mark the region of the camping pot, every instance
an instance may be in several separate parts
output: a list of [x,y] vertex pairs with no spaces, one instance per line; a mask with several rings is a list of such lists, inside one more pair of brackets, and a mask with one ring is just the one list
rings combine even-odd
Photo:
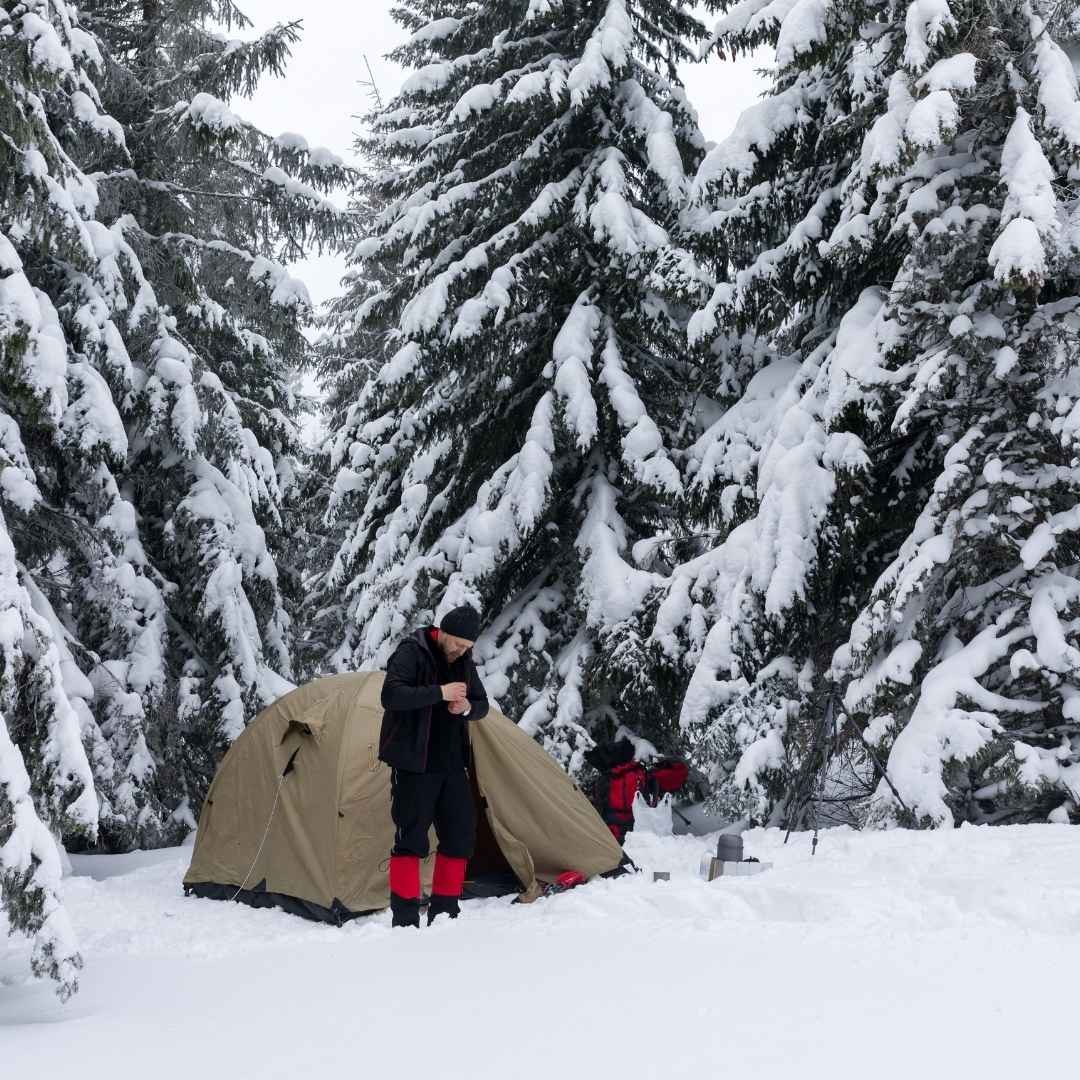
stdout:
[[741,862],[743,858],[743,841],[740,835],[723,834],[718,837],[716,858],[722,862]]

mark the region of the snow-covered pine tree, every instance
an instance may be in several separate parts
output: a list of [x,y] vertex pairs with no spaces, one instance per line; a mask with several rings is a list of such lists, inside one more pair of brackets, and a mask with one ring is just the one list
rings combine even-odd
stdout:
[[[386,343],[396,324],[392,317],[375,318],[364,312],[368,302],[389,290],[393,282],[393,265],[367,260],[361,265],[350,265],[342,282],[343,292],[328,304],[317,348],[315,371],[322,394],[319,416],[322,437],[304,464],[298,482],[296,543],[304,545],[310,573],[306,608],[301,619],[301,634],[296,642],[300,675],[315,675],[323,668],[328,653],[348,634],[349,597],[326,573],[365,507],[341,462],[343,444],[339,433],[349,430],[357,403],[363,398],[368,383],[376,376]],[[365,187],[355,190],[350,207],[359,232],[370,232],[387,203]]]
[[346,598],[345,634],[328,659],[335,669],[379,664],[406,629],[450,606],[469,601],[485,611],[488,627],[477,650],[488,688],[559,760],[575,769],[592,724],[621,718],[653,735],[674,717],[635,700],[619,701],[603,652],[627,640],[659,577],[629,561],[634,543],[662,528],[683,485],[677,461],[695,375],[685,343],[684,297],[696,289],[696,269],[672,233],[704,143],[675,71],[702,30],[681,0],[497,0],[483,5],[416,1],[394,12],[412,36],[394,58],[415,70],[396,99],[375,117],[365,148],[378,170],[370,192],[387,203],[357,251],[358,271],[379,287],[357,310],[357,327],[395,326],[370,360],[377,371],[334,431],[335,490],[330,513],[348,516],[348,531],[321,590],[324,599]]
[[[101,87],[105,108],[122,124],[126,149],[94,159],[94,175],[122,274],[113,301],[133,368],[124,392],[125,417],[131,436],[124,481],[141,583],[124,639],[102,644],[115,659],[94,683],[104,728],[125,751],[131,813],[107,836],[111,845],[151,844],[191,825],[222,750],[256,710],[281,694],[291,674],[291,606],[298,597],[298,576],[284,565],[283,502],[292,483],[298,446],[292,373],[309,355],[301,327],[311,311],[306,291],[283,265],[309,248],[343,239],[348,221],[327,196],[351,178],[341,159],[293,134],[269,137],[235,113],[232,100],[253,91],[263,75],[281,75],[299,26],[281,26],[251,41],[232,40],[227,34],[251,26],[231,0],[86,0],[82,17],[102,42],[107,67]],[[126,747],[150,744],[152,761],[136,770],[128,766]]]
[[908,823],[1065,818],[1076,809],[1080,780],[1077,504],[1076,424],[1078,291],[1075,225],[1080,118],[1076,76],[1060,41],[1075,26],[1076,3],[943,0],[748,0],[722,4],[716,47],[731,54],[767,42],[777,49],[774,93],[744,115],[734,135],[711,154],[698,175],[694,225],[713,240],[723,282],[694,324],[695,333],[730,335],[750,326],[766,334],[779,355],[761,370],[733,371],[743,395],[698,445],[694,483],[716,496],[724,542],[677,575],[656,632],[674,654],[696,663],[683,721],[698,734],[721,803],[763,816],[799,817],[827,746],[840,738],[861,750],[876,778],[875,814]]
[[99,830],[99,779],[110,788],[114,779],[111,754],[88,706],[93,690],[72,659],[63,603],[78,579],[102,584],[118,567],[73,498],[80,485],[98,484],[103,497],[117,488],[111,470],[122,462],[127,438],[97,362],[123,362],[108,346],[118,335],[101,313],[110,278],[107,236],[91,219],[97,204],[96,189],[72,160],[75,149],[95,147],[102,152],[123,142],[117,124],[101,114],[92,76],[100,70],[100,53],[65,0],[27,0],[0,8],[0,910],[10,928],[33,936],[33,970],[55,979],[62,999],[75,992],[81,959],[58,890],[63,858],[57,841],[92,843]]

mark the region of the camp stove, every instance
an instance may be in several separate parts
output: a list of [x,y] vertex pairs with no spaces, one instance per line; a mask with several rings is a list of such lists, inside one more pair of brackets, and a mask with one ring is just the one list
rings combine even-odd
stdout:
[[752,857],[745,857],[742,836],[733,834],[722,834],[718,839],[716,855],[706,853],[702,858],[699,871],[701,878],[710,882],[720,877],[753,876],[772,868],[772,862],[762,862]]

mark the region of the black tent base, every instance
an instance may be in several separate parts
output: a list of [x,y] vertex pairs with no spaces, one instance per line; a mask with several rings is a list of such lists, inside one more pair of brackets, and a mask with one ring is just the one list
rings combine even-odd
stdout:
[[277,908],[306,919],[340,925],[364,915],[374,914],[375,910],[355,912],[348,909],[336,898],[329,908],[294,896],[266,891],[264,881],[252,889],[238,889],[233,885],[206,882],[183,885],[185,895],[217,900],[233,900],[257,908]]
[[463,886],[462,900],[489,898],[521,893],[522,887],[516,876],[508,870],[504,872],[495,871],[473,875],[466,879]]
[[[309,920],[341,925],[354,919],[373,914],[385,908],[353,912],[335,898],[330,907],[289,895],[266,891],[264,880],[252,889],[239,889],[235,886],[209,882],[184,884],[184,895],[216,900],[235,901],[256,908],[277,908]],[[518,893],[521,887],[516,876],[492,873],[479,875],[465,882],[462,899],[466,900],[495,897]],[[426,904],[426,896],[421,904]]]

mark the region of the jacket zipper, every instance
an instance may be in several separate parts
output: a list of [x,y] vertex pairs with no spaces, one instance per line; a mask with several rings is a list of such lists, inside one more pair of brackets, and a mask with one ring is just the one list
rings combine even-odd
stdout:
[[428,760],[428,756],[430,740],[431,727],[433,720],[433,707],[428,707],[427,712],[427,729],[426,734],[422,767],[421,771],[426,772]]
[[[429,706],[427,710],[427,726],[422,766],[421,771],[426,772],[427,768],[429,751],[431,728],[433,722],[434,706]],[[433,685],[437,685],[437,666],[435,663],[434,658],[430,653],[430,647],[425,640],[425,645],[428,650],[428,656],[430,664],[429,671],[429,675],[434,675],[435,679]]]

